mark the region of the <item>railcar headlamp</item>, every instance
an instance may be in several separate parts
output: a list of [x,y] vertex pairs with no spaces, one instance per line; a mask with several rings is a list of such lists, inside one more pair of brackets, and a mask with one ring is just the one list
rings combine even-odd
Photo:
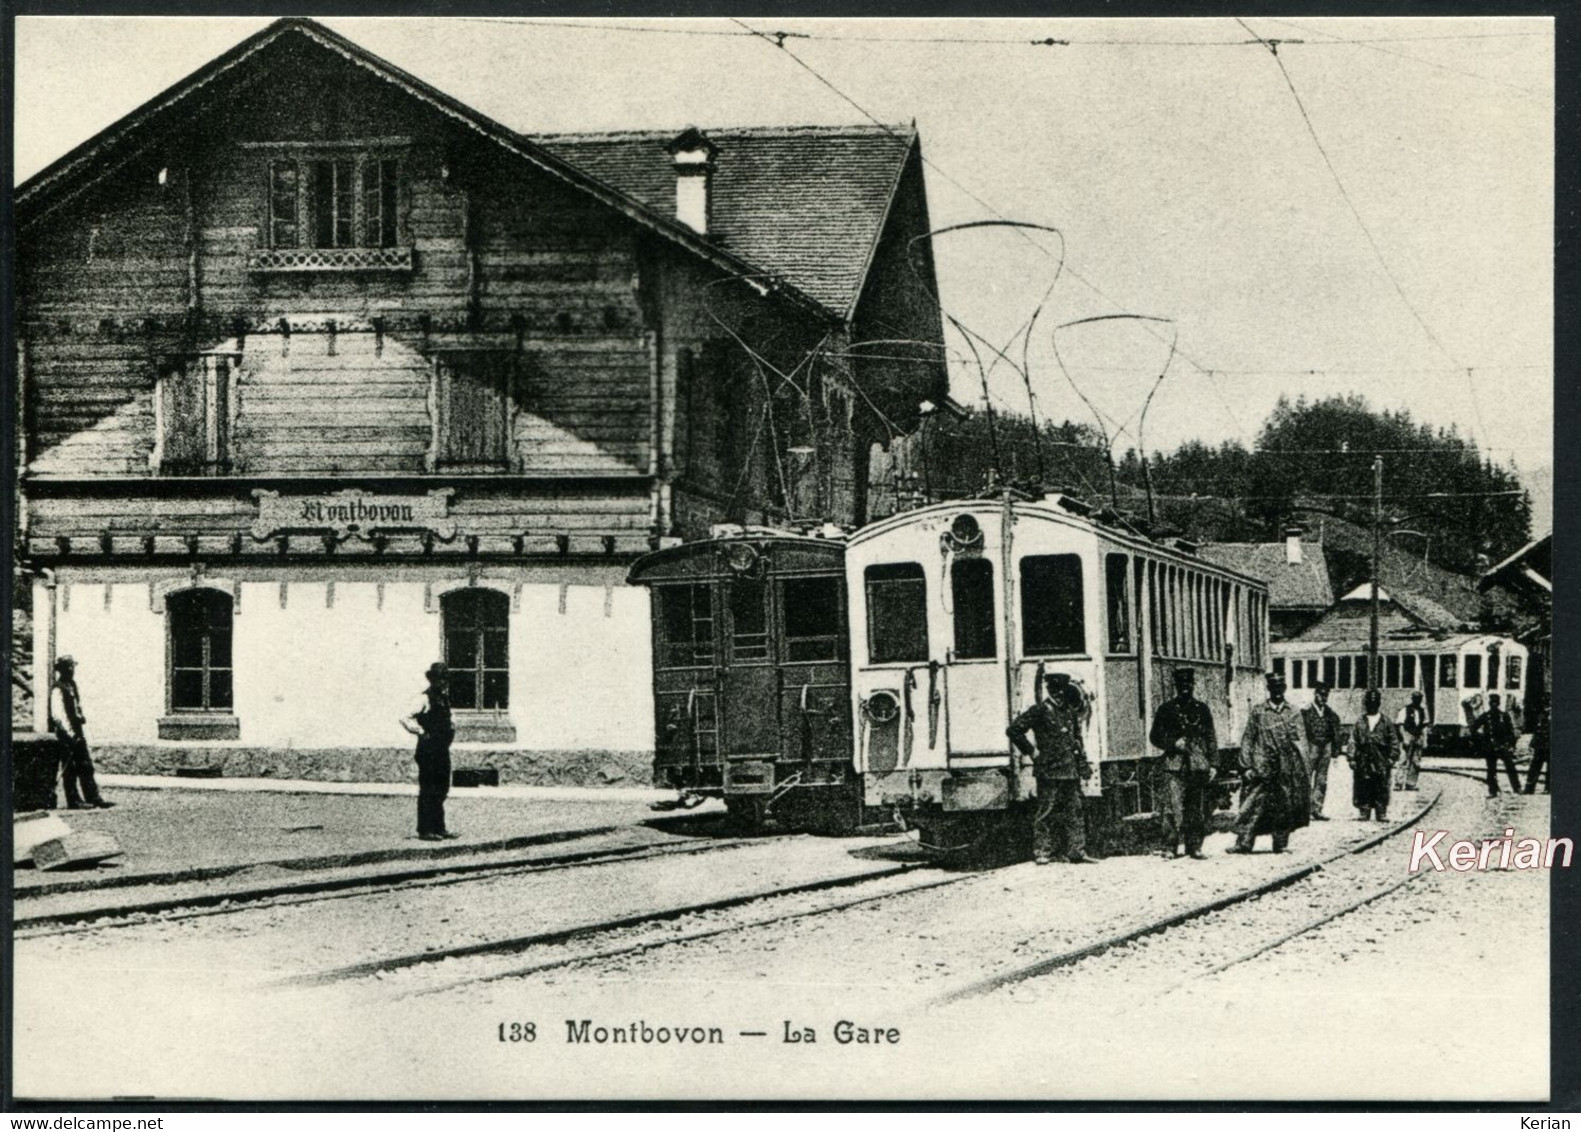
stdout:
[[888,691],[878,691],[871,694],[863,703],[863,711],[874,724],[886,724],[894,722],[899,716],[900,707],[898,699],[894,694]]

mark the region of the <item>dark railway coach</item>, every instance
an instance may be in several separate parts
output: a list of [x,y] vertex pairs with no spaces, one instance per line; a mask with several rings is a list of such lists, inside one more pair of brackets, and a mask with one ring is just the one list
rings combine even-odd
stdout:
[[769,813],[800,827],[846,828],[860,821],[860,792],[852,765],[851,701],[842,537],[821,538],[752,528],[717,528],[714,538],[655,552],[635,562],[628,580],[652,589],[656,737],[655,780],[677,789],[723,798],[731,810],[757,823]]

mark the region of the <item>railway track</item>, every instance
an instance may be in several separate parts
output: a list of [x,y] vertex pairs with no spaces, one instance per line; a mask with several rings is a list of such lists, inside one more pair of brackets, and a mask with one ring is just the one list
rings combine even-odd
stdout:
[[31,912],[24,906],[15,908],[13,922],[16,939],[38,938],[146,925],[152,917],[167,922],[234,914],[265,908],[354,898],[399,890],[445,886],[615,862],[704,854],[804,836],[797,833],[671,845],[640,843],[587,848],[527,858],[429,864],[374,873],[340,873],[321,877],[293,878],[250,887],[212,886],[145,899],[111,905],[93,905],[57,911]]
[[[1051,955],[956,986],[929,999],[929,1006],[945,1006],[993,994],[1019,984],[1060,972],[1245,904],[1291,888],[1308,879],[1334,870],[1337,865],[1360,857],[1412,829],[1437,808],[1443,796],[1440,791],[1420,811],[1357,844],[1253,886],[1171,914],[1130,926],[1097,941]],[[1376,891],[1344,908],[1337,909],[1289,934],[1229,960],[1219,970],[1244,962],[1404,886],[1408,881],[1395,883],[1386,890]]]

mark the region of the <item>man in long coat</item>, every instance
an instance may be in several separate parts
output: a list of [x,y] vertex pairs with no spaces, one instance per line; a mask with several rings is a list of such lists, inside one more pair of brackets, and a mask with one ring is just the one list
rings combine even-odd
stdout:
[[1395,724],[1381,713],[1381,693],[1376,689],[1369,689],[1364,695],[1364,713],[1353,723],[1347,743],[1347,753],[1353,773],[1353,801],[1358,813],[1358,820],[1374,819],[1381,822],[1387,819],[1393,769],[1401,754],[1401,738]]
[[1282,676],[1272,672],[1266,677],[1268,700],[1252,709],[1241,743],[1240,760],[1244,786],[1240,816],[1236,824],[1236,842],[1226,852],[1251,854],[1257,835],[1271,834],[1274,853],[1285,852],[1291,831],[1309,825],[1311,806],[1309,770],[1300,748],[1299,714],[1285,701],[1286,682]]
[[1163,752],[1162,856],[1174,859],[1188,854],[1195,859],[1203,859],[1202,845],[1208,828],[1210,799],[1209,788],[1214,776],[1218,750],[1214,721],[1209,706],[1194,697],[1194,670],[1183,667],[1173,672],[1177,696],[1159,707],[1150,730],[1150,742]]
[[1314,687],[1313,703],[1301,712],[1311,776],[1311,816],[1313,820],[1330,820],[1322,813],[1326,796],[1327,777],[1331,759],[1340,753],[1343,743],[1343,726],[1337,714],[1328,705],[1329,685],[1321,682]]
[[[1038,793],[1033,820],[1034,861],[1047,865],[1055,856],[1056,826],[1060,832],[1065,858],[1073,863],[1090,863],[1093,859],[1085,854],[1085,834],[1080,781],[1091,772],[1082,737],[1082,695],[1065,673],[1051,673],[1046,676],[1047,696],[1016,717],[1006,732],[1021,755],[1032,757]],[[1036,750],[1027,739],[1028,731],[1036,738]]]
[[1401,710],[1395,722],[1399,730],[1402,743],[1402,755],[1400,764],[1399,789],[1407,792],[1418,791],[1418,780],[1428,725],[1427,711],[1423,703],[1423,693],[1413,691],[1409,704]]

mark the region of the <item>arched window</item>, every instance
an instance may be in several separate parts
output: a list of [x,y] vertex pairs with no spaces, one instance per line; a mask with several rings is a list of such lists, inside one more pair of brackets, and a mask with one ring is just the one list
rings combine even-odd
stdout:
[[445,661],[450,670],[450,696],[453,709],[502,711],[509,707],[508,655],[510,598],[506,595],[488,588],[465,588],[446,593],[441,599]]
[[193,589],[172,593],[167,599],[168,631],[168,681],[170,708],[173,713],[231,713],[234,703],[232,663],[233,599],[231,594],[213,589]]

